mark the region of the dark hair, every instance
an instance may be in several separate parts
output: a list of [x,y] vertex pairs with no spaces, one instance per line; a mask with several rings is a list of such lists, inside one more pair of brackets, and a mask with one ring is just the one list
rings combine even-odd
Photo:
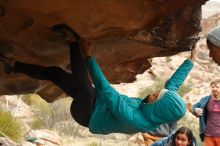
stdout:
[[186,127],[182,127],[178,129],[175,133],[173,137],[173,145],[175,145],[175,139],[178,134],[186,134],[187,137],[189,142],[189,146],[193,146],[193,141],[194,139],[192,131],[188,128]]
[[71,29],[73,28],[71,28],[67,25],[63,23],[61,24],[59,24],[52,26],[52,30],[58,33],[60,33],[64,30],[68,31],[69,32],[73,33],[77,40],[80,36],[73,30]]
[[148,103],[148,99],[150,95],[147,95],[142,101],[142,103]]

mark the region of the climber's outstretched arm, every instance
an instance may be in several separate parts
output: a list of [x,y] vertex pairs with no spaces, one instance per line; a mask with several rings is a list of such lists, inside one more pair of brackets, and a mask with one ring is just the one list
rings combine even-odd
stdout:
[[185,60],[181,66],[177,69],[170,79],[166,82],[165,87],[166,89],[175,91],[179,89],[179,88],[183,83],[186,78],[193,67],[194,66],[193,61],[195,60],[195,56],[196,52],[195,49],[195,45],[193,45],[191,53],[191,57],[190,55],[189,59]]
[[94,57],[92,57],[91,48],[91,46],[89,42],[82,38],[80,40],[79,47],[81,51],[82,54],[87,61],[87,66],[91,77],[94,83],[96,90],[100,91],[104,91],[104,90],[112,88],[109,83],[105,76],[104,75],[101,69],[97,63]]

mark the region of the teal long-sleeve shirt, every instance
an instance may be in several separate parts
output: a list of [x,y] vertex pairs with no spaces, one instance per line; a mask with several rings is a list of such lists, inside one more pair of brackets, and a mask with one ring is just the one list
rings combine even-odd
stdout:
[[142,99],[138,98],[132,98],[121,94],[114,89],[108,82],[94,58],[87,59],[87,66],[97,92],[96,102],[93,108],[93,111],[89,123],[89,129],[91,133],[98,134],[121,133],[131,134],[133,133],[150,131],[157,128],[160,124],[172,122],[178,120],[184,116],[186,110],[184,101],[182,99],[176,92],[182,84],[193,66],[193,63],[189,60],[187,60],[181,65],[167,82],[165,86],[167,92],[161,98],[156,101],[152,103],[142,103]]

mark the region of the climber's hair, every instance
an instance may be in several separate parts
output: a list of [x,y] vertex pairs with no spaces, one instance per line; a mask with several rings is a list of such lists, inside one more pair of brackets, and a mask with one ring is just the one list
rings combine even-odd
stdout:
[[151,95],[147,95],[142,101],[142,103],[148,103],[148,99],[150,96]]

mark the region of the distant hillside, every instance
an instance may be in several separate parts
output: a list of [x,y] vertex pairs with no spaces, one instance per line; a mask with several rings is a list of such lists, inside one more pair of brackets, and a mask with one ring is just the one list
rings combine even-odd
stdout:
[[217,13],[220,13],[220,2],[214,1],[208,1],[202,8],[202,16],[203,18],[207,18]]

